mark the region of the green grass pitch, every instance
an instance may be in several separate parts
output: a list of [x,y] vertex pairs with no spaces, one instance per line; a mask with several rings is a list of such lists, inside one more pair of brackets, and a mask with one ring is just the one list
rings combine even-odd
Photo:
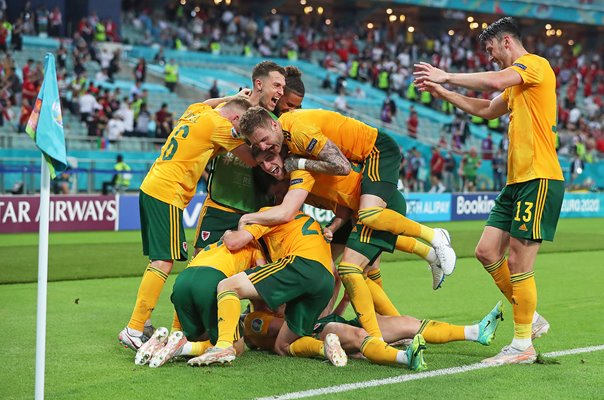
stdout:
[[[142,255],[139,232],[100,232],[96,233],[59,233],[51,235],[48,299],[46,363],[46,399],[126,399],[161,398],[248,399],[413,373],[403,368],[372,365],[364,360],[351,360],[347,367],[337,369],[319,360],[283,358],[261,352],[248,352],[228,367],[190,368],[180,361],[155,370],[133,365],[134,353],[117,345],[117,334],[127,322],[146,261]],[[598,219],[560,220],[555,244],[545,243],[537,260],[536,276],[539,293],[538,310],[553,324],[549,334],[535,342],[538,351],[547,352],[604,344],[604,274],[604,220]],[[559,357],[559,364],[508,366],[474,371],[328,395],[320,398],[385,399],[483,398],[492,399],[604,399],[604,351]],[[431,291],[431,276],[425,264],[405,255],[386,255],[382,267],[385,288],[402,313],[460,324],[477,322],[502,297],[489,276],[472,256],[482,228],[482,222],[442,223],[451,233],[454,246],[460,258],[455,272],[437,292]],[[0,399],[31,399],[34,393],[37,254],[37,234],[0,235],[0,324],[2,335],[0,342]],[[430,370],[472,364],[496,353],[511,340],[513,326],[511,305],[504,304],[505,319],[490,347],[464,342],[429,346],[425,356]],[[169,297],[175,274],[186,265],[178,262],[165,287],[153,317],[156,326],[169,326],[172,318]],[[194,232],[187,231],[190,241]]]

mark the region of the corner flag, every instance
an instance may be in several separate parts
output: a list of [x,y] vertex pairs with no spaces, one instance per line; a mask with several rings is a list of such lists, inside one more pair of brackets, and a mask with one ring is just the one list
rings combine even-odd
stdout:
[[54,57],[50,52],[45,57],[45,66],[44,79],[33,110],[25,130],[42,152],[41,161],[40,188],[38,265],[37,317],[36,324],[36,357],[35,380],[35,400],[44,400],[46,325],[48,256],[49,222],[50,202],[50,177],[55,178],[57,173],[65,170],[67,166],[65,142]]
[[49,53],[45,56],[45,66],[44,79],[36,100],[32,113],[26,127],[26,132],[35,142],[37,147],[41,150],[47,163],[50,172],[51,178],[55,179],[57,171],[59,173],[65,170],[67,166],[65,143],[60,102],[54,56],[53,54]]

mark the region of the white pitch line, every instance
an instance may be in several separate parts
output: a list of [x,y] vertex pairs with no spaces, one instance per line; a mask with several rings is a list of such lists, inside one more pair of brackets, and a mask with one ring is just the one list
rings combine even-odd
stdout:
[[[334,386],[289,393],[259,398],[255,400],[277,400],[296,399],[349,391],[353,390],[386,385],[440,376],[452,375],[480,369],[483,369],[498,366],[478,363],[465,366],[446,368],[437,370],[412,374],[407,374],[388,378],[345,384]],[[604,345],[591,346],[552,352],[543,354],[545,357],[559,357],[569,355],[594,352],[604,350]]]

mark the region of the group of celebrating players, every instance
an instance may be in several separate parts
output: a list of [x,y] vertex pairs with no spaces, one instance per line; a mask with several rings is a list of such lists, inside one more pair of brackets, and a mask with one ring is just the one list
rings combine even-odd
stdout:
[[[382,288],[379,260],[381,253],[397,250],[415,254],[429,262],[435,291],[455,269],[456,257],[447,230],[423,225],[405,217],[406,203],[397,186],[401,150],[391,137],[362,122],[328,110],[300,110],[305,91],[299,70],[264,60],[252,70],[252,88],[233,96],[192,104],[180,118],[139,189],[143,251],[151,260],[144,273],[129,324],[119,333],[119,342],[136,351],[135,364],[157,367],[178,356],[188,356],[190,366],[230,362],[243,353],[245,347],[273,351],[279,355],[326,358],[335,366],[345,366],[349,355],[360,355],[377,364],[404,365],[417,372],[426,368],[423,354],[427,343],[444,343],[463,339],[489,345],[502,318],[501,301],[476,325],[461,326],[401,315]],[[546,332],[550,325],[537,313],[532,262],[541,239],[552,240],[557,216],[552,226],[548,212],[556,193],[558,176],[528,176],[533,179],[508,182],[497,203],[477,249],[477,256],[514,307],[515,336],[512,344],[485,362],[500,363],[534,362],[535,352],[530,339]],[[501,62],[500,76],[514,88],[535,80],[533,67],[544,73],[539,57],[524,52],[512,21],[505,18],[489,26],[480,38],[494,61]],[[152,327],[150,317],[175,260],[188,260],[182,213],[195,193],[198,181],[212,160],[209,190],[199,218],[194,257],[176,279],[171,296],[175,311],[172,329]],[[505,112],[500,103],[512,100],[495,98],[491,107],[444,89],[439,83],[475,86],[489,82],[479,74],[449,74],[423,63],[416,66],[416,85],[475,114]],[[335,218],[324,228],[300,210],[305,203],[334,211]],[[521,255],[525,263],[534,250],[530,271],[515,272],[520,252],[514,239],[527,247]],[[350,301],[357,316],[350,322],[341,317]],[[525,205],[520,226],[516,221],[523,200]],[[345,289],[344,298],[336,305],[341,283]],[[247,311],[242,314],[242,299],[251,301]],[[408,346],[404,351],[392,346],[403,342]],[[496,251],[479,250],[492,248],[497,239]],[[506,233],[496,237],[492,229]],[[456,79],[451,76],[478,75]],[[509,260],[504,256],[509,246]]]

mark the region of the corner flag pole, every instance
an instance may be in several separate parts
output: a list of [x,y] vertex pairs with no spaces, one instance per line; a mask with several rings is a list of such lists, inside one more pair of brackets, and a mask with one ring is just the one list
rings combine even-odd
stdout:
[[50,198],[50,172],[43,154],[42,156],[41,169],[40,205],[38,264],[37,316],[36,329],[36,356],[35,379],[35,400],[44,400],[45,373],[45,356],[46,326],[47,292],[48,254],[49,220]]

